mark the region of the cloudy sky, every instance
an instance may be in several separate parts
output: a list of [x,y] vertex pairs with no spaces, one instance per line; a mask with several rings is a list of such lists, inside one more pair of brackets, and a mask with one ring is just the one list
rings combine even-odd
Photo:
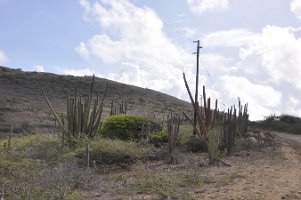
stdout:
[[261,119],[273,113],[278,114],[286,113],[301,116],[301,0],[151,0],[66,0],[62,1],[44,0],[0,0],[0,65],[18,68],[28,71],[42,71],[60,74],[85,75],[95,74],[100,77],[161,91],[182,99],[189,100],[181,77],[184,71],[193,89],[196,57],[192,54],[196,49],[196,44],[191,41],[200,40],[203,47],[200,51],[200,85],[205,84],[211,97],[219,99],[221,111],[236,102],[239,96],[243,102],[248,102],[251,119]]

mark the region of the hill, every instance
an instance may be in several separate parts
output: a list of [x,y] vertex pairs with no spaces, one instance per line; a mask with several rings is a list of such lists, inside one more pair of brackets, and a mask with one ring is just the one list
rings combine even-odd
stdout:
[[284,114],[283,115],[277,116],[272,115],[268,117],[264,120],[260,121],[255,121],[250,124],[252,127],[266,130],[277,131],[286,132],[296,134],[301,134],[301,118],[295,116]]
[[[59,75],[50,73],[32,72],[26,72],[19,69],[13,69],[0,66],[0,132],[8,132],[10,124],[14,124],[16,128],[20,131],[32,130],[33,128],[47,128],[52,130],[55,122],[43,97],[41,89],[44,88],[50,101],[56,111],[64,113],[66,109],[66,101],[68,90],[72,95],[76,87],[79,94],[83,96],[88,95],[90,82],[92,78],[88,76],[82,77]],[[148,89],[120,83],[102,78],[95,78],[95,94],[97,91],[101,95],[104,91],[107,84],[109,88],[107,96],[104,105],[104,118],[108,116],[111,110],[111,105],[112,99],[118,106],[122,101],[128,103],[128,114],[138,115],[156,119],[160,121],[170,113],[181,113],[184,111],[191,114],[192,109],[189,103],[163,93]]]

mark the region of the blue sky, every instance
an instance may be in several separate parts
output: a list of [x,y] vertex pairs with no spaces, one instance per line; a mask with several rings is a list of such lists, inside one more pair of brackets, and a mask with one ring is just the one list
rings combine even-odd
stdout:
[[251,119],[260,119],[273,113],[279,114],[284,113],[300,115],[301,111],[301,33],[301,0],[174,0],[170,1],[154,0],[73,0],[56,1],[50,0],[0,0],[0,65],[16,68],[20,68],[26,71],[42,71],[60,74],[85,75],[95,74],[98,76],[125,83],[155,89],[188,101],[188,97],[182,79],[182,72],[185,72],[193,89],[195,70],[195,56],[191,54],[195,49],[195,45],[191,41],[199,39],[203,48],[200,57],[200,85],[205,84],[210,96],[219,100],[221,110],[237,102],[238,97],[249,104]]

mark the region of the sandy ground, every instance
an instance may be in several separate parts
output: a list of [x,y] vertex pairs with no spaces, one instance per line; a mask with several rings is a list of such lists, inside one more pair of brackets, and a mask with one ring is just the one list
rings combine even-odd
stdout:
[[290,141],[283,141],[282,146],[275,152],[266,149],[261,152],[252,152],[244,156],[245,152],[238,153],[237,157],[229,157],[228,161],[233,166],[226,170],[223,168],[216,169],[212,168],[208,168],[208,173],[214,173],[217,177],[225,171],[232,173],[237,173],[240,177],[221,184],[207,184],[204,188],[205,191],[201,199],[226,199],[224,200],[237,199],[251,200],[260,199],[268,200],[287,199],[301,199],[301,180],[300,149],[298,148],[300,144]]
[[[104,185],[99,189],[84,192],[89,199],[175,199],[172,197],[159,197],[149,192],[143,193],[134,191],[129,194],[128,191],[131,190],[131,185],[136,178],[143,173],[155,174],[159,172],[162,174],[167,174],[171,171],[177,171],[186,170],[193,166],[198,166],[197,172],[207,179],[200,187],[191,188],[190,194],[192,199],[211,199],[234,200],[238,199],[243,200],[271,200],[286,199],[291,200],[296,199],[301,199],[301,137],[292,135],[281,134],[275,133],[279,136],[281,143],[275,151],[270,146],[260,149],[237,152],[230,156],[224,158],[224,161],[232,165],[230,167],[222,166],[210,166],[206,165],[206,154],[191,154],[183,156],[183,160],[178,164],[170,165],[163,161],[159,161],[134,165],[130,169],[99,175],[99,181]],[[121,175],[127,179],[122,183],[116,181]],[[182,188],[177,188],[180,192]]]

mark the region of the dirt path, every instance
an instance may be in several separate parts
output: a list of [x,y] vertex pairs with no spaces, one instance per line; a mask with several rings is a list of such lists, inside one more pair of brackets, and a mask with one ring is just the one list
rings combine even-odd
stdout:
[[301,146],[301,135],[289,134],[290,133],[275,132],[276,131],[272,132],[277,135],[283,139],[286,140],[291,140],[297,143]]
[[[280,155],[276,153],[264,156],[256,155],[250,155],[250,158],[230,158],[233,167],[226,172],[229,174],[236,174],[237,178],[234,178],[225,183],[208,185],[209,187],[203,199],[267,199],[273,200],[282,199],[301,199],[301,184],[300,186],[301,177],[300,162],[298,157],[293,150],[287,144],[280,148]],[[223,173],[217,173],[218,176]],[[208,169],[210,172],[212,169]]]
[[[252,152],[245,155],[245,152],[238,154],[236,158],[230,156],[228,160],[233,166],[223,173],[236,174],[237,179],[235,177],[227,182],[221,183],[210,184],[204,187],[206,191],[202,199],[238,199],[251,200],[259,199],[268,200],[287,199],[291,200],[296,199],[301,199],[301,137],[299,136],[281,133],[275,133],[281,138],[282,144],[278,150],[274,152],[267,149],[260,153]],[[208,168],[208,173],[216,173],[215,177],[222,176],[223,172],[223,169]]]

